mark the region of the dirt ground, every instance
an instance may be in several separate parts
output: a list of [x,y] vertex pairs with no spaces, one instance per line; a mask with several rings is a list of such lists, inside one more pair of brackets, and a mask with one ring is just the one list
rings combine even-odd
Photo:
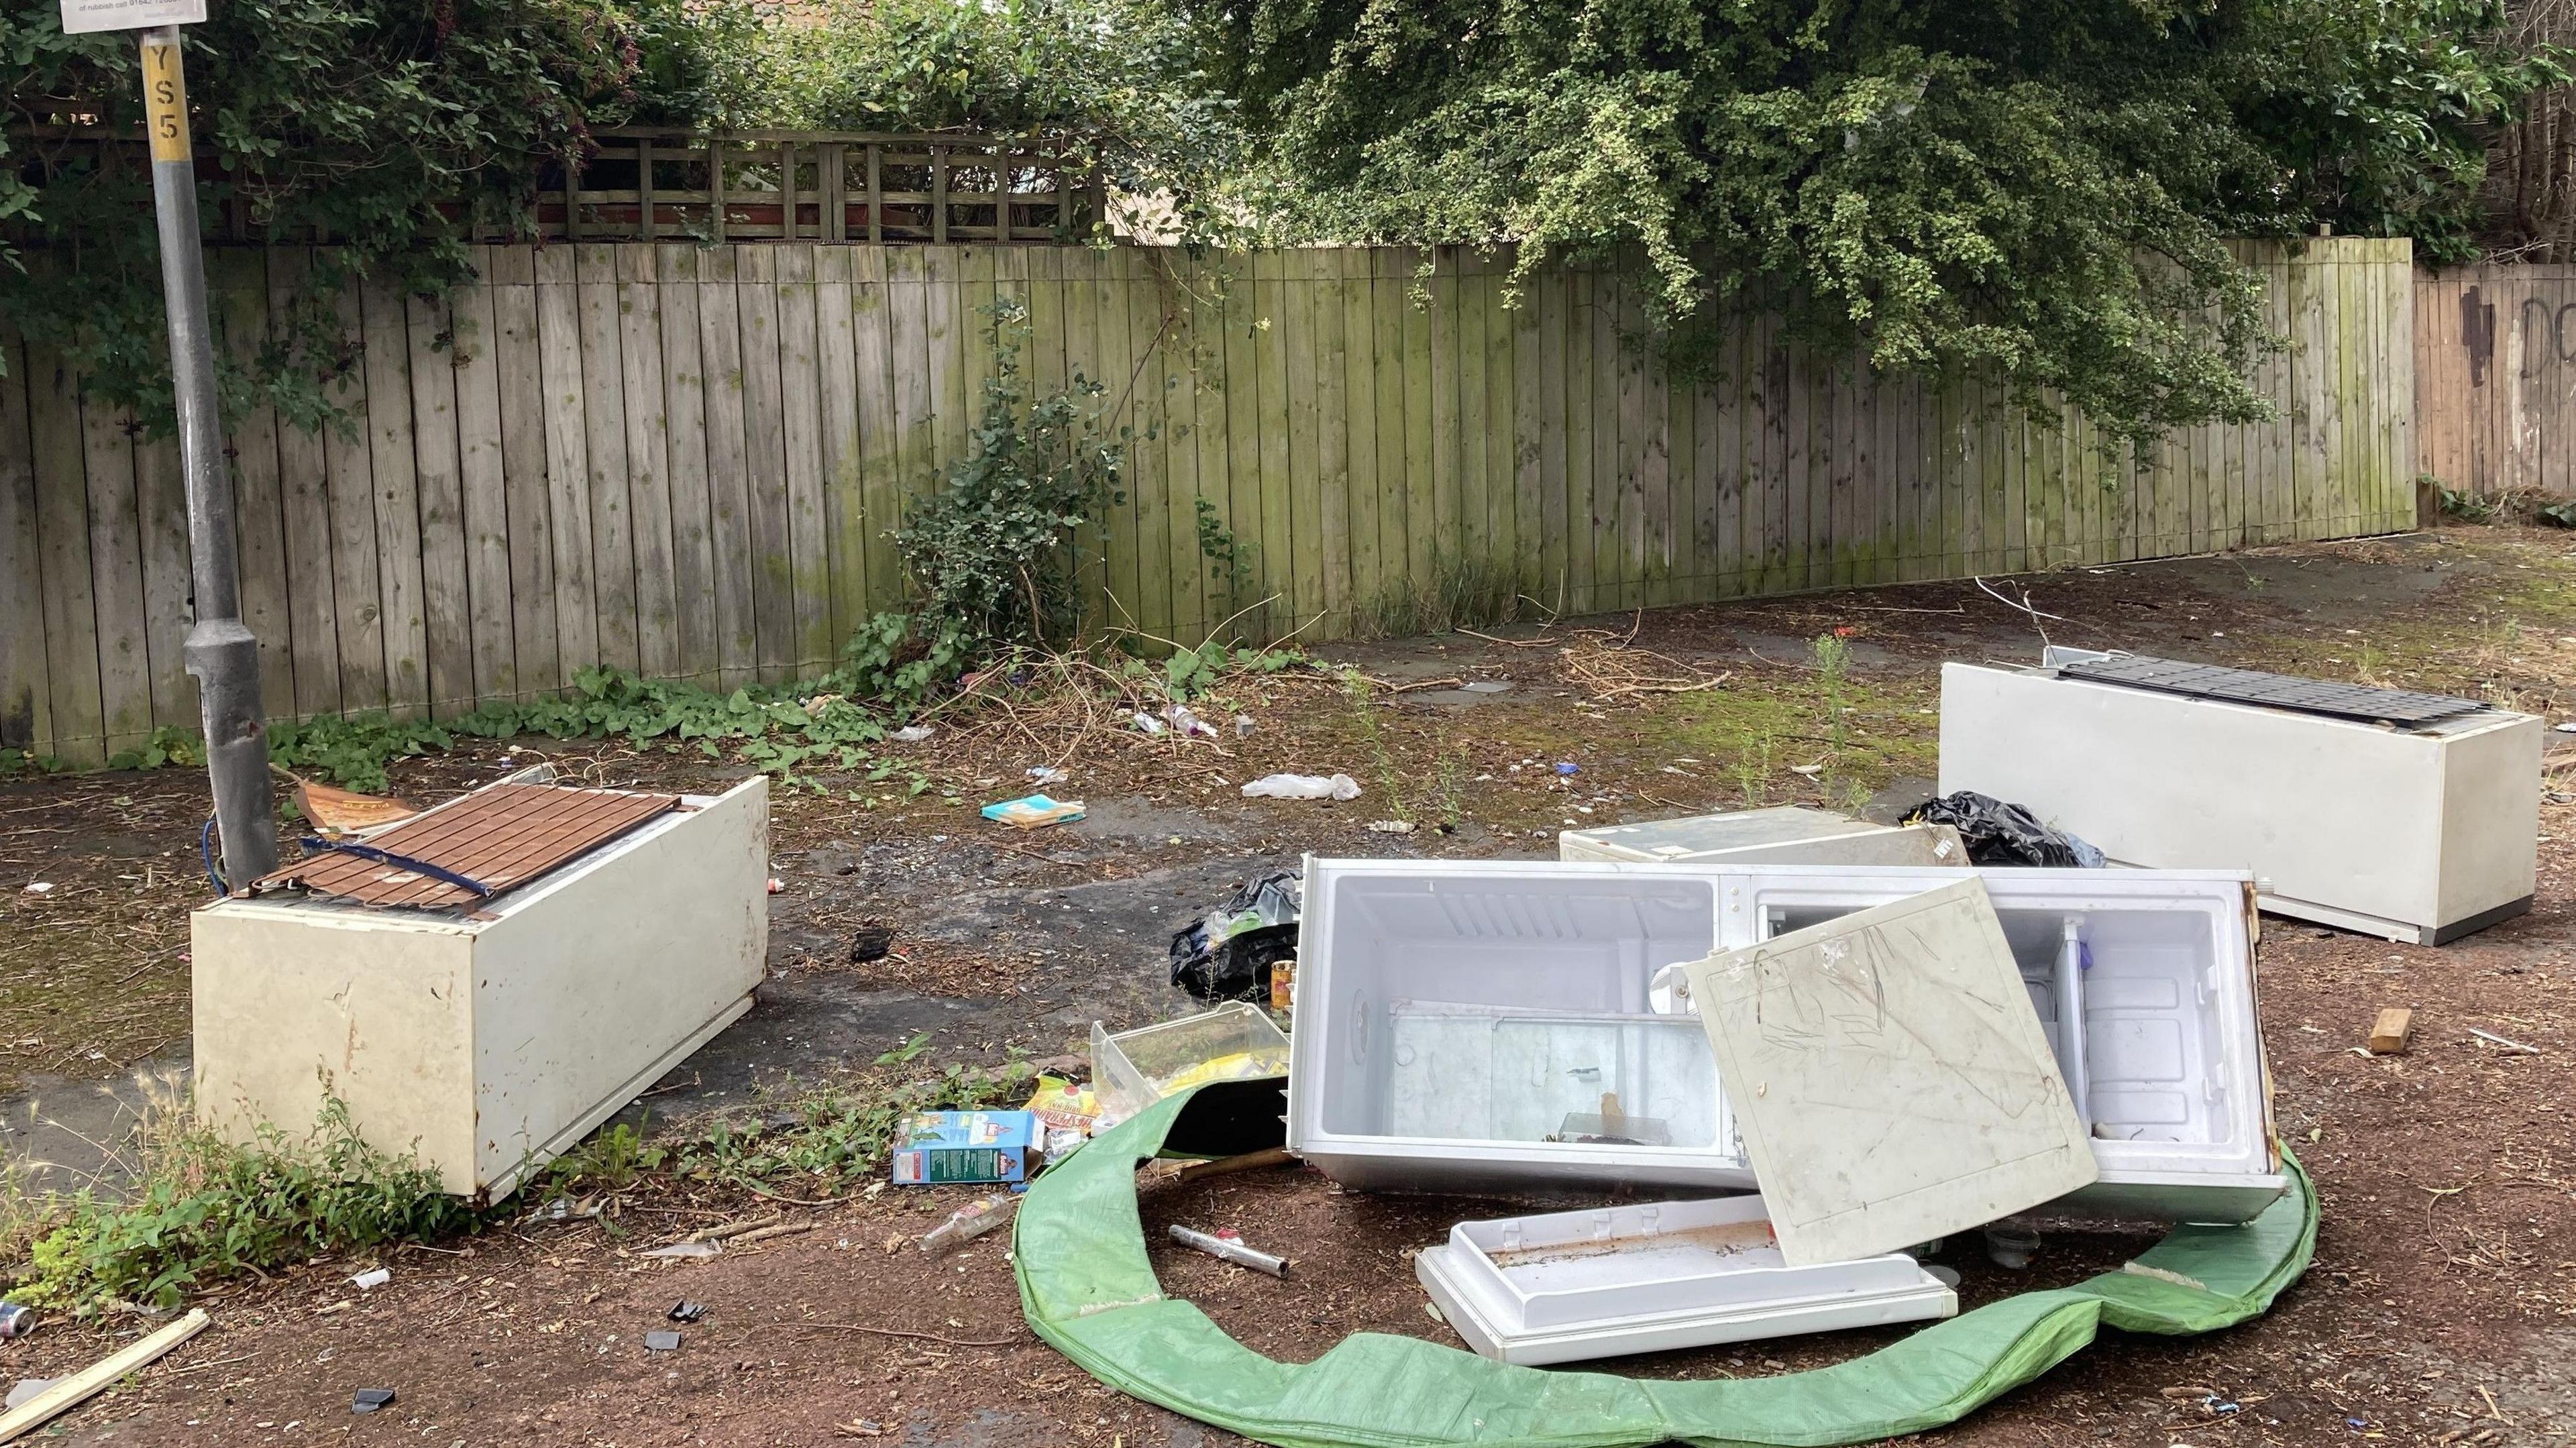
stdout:
[[[663,1121],[772,1103],[926,1030],[937,1060],[1078,1050],[1093,1020],[1133,1025],[1189,1006],[1164,980],[1163,937],[1220,891],[1305,853],[1549,856],[1557,828],[1768,802],[1898,807],[1928,792],[1941,660],[2031,657],[2034,621],[1962,583],[1694,608],[1329,650],[1399,689],[1357,704],[1324,680],[1284,675],[1233,691],[1254,732],[1190,746],[1002,720],[948,729],[907,754],[942,787],[914,796],[859,776],[777,800],[772,973],[752,1014],[658,1086],[648,1103]],[[656,1188],[623,1198],[615,1224],[531,1225],[385,1256],[392,1283],[360,1293],[340,1260],[208,1295],[214,1328],[60,1426],[60,1442],[187,1445],[314,1441],[605,1444],[1200,1444],[1232,1437],[1117,1396],[1038,1343],[1021,1324],[1002,1237],[934,1262],[909,1244],[971,1191],[891,1189],[810,1208]],[[2532,914],[2435,951],[2267,919],[2260,978],[2280,1130],[2317,1177],[2325,1218],[2315,1267],[2261,1322],[2201,1339],[2104,1338],[2054,1373],[1923,1442],[1977,1444],[2556,1443],[2576,1428],[2576,1144],[2571,1144],[2576,800],[2554,788],[2543,805],[2539,900]],[[2561,719],[2576,707],[2576,549],[2565,534],[2468,529],[2022,579],[2052,640],[2487,696]],[[185,911],[206,893],[195,859],[203,777],[168,771],[0,783],[0,1149],[55,1161],[79,1154],[55,1122],[111,1134],[138,1072],[175,1076],[186,1063]],[[1311,1171],[1279,1170],[1154,1191],[1145,1221],[1233,1227],[1298,1259],[1281,1282],[1155,1243],[1161,1280],[1262,1353],[1306,1361],[1355,1329],[1455,1340],[1425,1310],[1409,1254],[1501,1202],[1344,1195]],[[1870,1351],[1893,1333],[1857,1332],[1619,1361],[1616,1372],[1697,1377],[1790,1372]],[[1954,1241],[1964,1306],[2116,1266],[2148,1237],[2055,1232],[2030,1272],[2008,1274]],[[1588,702],[1578,683],[1585,627],[1605,629],[1723,686]],[[1040,763],[1063,763],[1089,819],[1004,839],[969,813]],[[603,783],[714,784],[721,766],[658,752],[521,740],[510,760],[540,752]],[[76,1368],[143,1324],[53,1328],[0,1346],[0,1383]],[[773,1210],[813,1229],[701,1262],[653,1262],[634,1253],[708,1223]],[[1236,785],[1282,768],[1351,772],[1368,792],[1348,806],[1240,799]],[[394,768],[397,789],[430,799],[499,771],[505,747],[482,743]],[[1812,640],[1841,630],[1853,663],[1837,745]],[[2381,1005],[2415,1008],[2417,1043],[2403,1058],[2354,1052]],[[674,1354],[641,1346],[680,1296],[709,1306]],[[896,927],[898,958],[851,965],[847,933],[868,920]],[[352,1391],[395,1388],[393,1408],[353,1418]],[[2534,1055],[2481,1042],[2472,1025],[2538,1048]],[[1399,836],[1366,825],[1400,815],[1419,827]]]

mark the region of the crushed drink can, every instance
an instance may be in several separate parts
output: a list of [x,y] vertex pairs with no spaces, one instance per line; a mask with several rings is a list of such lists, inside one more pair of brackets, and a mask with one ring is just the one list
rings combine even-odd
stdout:
[[38,1322],[34,1308],[12,1302],[0,1301],[0,1341],[31,1334]]

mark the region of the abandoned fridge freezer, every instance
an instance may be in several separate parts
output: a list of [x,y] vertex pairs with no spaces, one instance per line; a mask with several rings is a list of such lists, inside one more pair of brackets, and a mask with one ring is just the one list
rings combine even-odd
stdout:
[[1340,1181],[1366,1189],[1425,1190],[1638,1183],[1749,1188],[1753,1183],[1722,1099],[1708,1042],[1694,1017],[1653,1011],[1647,989],[1657,971],[1715,948],[1716,878],[1669,866],[1516,862],[1438,863],[1309,859],[1290,1083],[1290,1147]]
[[[2285,1187],[2272,1127],[2253,976],[2252,880],[2244,872],[1990,868],[1979,871],[2101,1169],[2101,1180],[2066,1199],[2067,1208],[2184,1220],[2243,1221],[2262,1211]],[[1729,946],[1740,946],[1939,887],[1960,877],[1956,871],[1753,865],[1723,879],[1720,917]]]
[[[1943,868],[1309,860],[1290,1092],[1289,1145],[1337,1180],[1365,1190],[1427,1190],[1630,1184],[1749,1190],[1754,1184],[1700,1024],[1653,988],[1663,968],[1964,879],[1972,872]],[[2239,872],[1986,869],[1982,876],[2101,1168],[2101,1180],[2067,1201],[2068,1208],[2178,1220],[2245,1221],[2282,1190],[2255,1005],[2248,877]]]

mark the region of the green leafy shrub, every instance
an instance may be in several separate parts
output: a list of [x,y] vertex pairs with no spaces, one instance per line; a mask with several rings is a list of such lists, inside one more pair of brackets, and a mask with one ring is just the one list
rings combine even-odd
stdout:
[[67,1205],[68,1220],[37,1237],[7,1296],[23,1303],[82,1313],[112,1300],[175,1307],[189,1290],[249,1271],[274,1269],[324,1254],[445,1236],[474,1226],[477,1214],[460,1199],[445,1195],[413,1158],[389,1156],[360,1141],[342,1102],[328,1101],[310,1137],[293,1142],[272,1128],[251,1148],[233,1146],[179,1117],[146,1144],[141,1177],[128,1200],[110,1203],[84,1194]]

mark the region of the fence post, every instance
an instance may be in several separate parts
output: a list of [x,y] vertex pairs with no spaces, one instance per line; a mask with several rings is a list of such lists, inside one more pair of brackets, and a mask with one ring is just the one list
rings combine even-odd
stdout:
[[722,244],[727,238],[725,192],[723,176],[723,147],[720,141],[710,137],[708,144],[708,196],[710,208],[710,240]]
[[635,143],[640,230],[641,238],[648,242],[656,240],[658,232],[655,215],[656,204],[653,175],[652,143],[650,137],[638,136]]
[[948,239],[948,176],[946,147],[934,145],[932,149],[932,239],[933,243],[945,243]]

